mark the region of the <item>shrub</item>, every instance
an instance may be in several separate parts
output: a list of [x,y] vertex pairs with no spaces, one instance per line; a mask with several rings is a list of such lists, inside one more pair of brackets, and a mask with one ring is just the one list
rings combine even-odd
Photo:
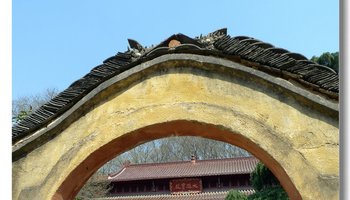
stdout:
[[230,190],[228,194],[225,198],[225,200],[247,200],[247,196],[242,193],[238,192],[240,191],[234,190]]

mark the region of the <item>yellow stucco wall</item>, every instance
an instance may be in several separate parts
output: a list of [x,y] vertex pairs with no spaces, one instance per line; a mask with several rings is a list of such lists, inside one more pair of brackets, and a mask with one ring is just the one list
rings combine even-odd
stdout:
[[[147,75],[142,79],[121,90],[116,87],[105,92],[88,111],[80,117],[53,139],[13,163],[13,199],[51,199],[66,177],[90,154],[109,142],[126,134],[150,125],[178,120],[193,121],[210,124],[227,130],[232,134],[239,134],[244,136],[264,150],[281,165],[299,192],[303,199],[309,200],[320,199],[339,199],[339,145],[338,120],[326,116],[322,116],[319,112],[302,105],[291,97],[271,90],[268,86],[256,84],[253,80],[240,80],[231,75],[217,74],[212,74],[207,71],[184,66],[180,68],[169,69],[163,72],[155,72]],[[215,132],[201,134],[203,137],[215,138]],[[170,132],[167,136],[176,135],[176,132]],[[146,142],[140,139],[139,143]]]

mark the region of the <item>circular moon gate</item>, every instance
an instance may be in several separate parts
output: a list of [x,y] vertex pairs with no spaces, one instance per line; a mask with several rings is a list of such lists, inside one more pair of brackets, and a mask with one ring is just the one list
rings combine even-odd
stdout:
[[54,137],[30,152],[24,157],[14,162],[13,194],[15,199],[72,199],[89,177],[103,164],[115,156],[142,143],[159,138],[176,135],[191,135],[220,140],[246,149],[267,165],[279,180],[291,199],[338,199],[339,181],[339,170],[338,119],[334,118],[337,112],[333,110],[334,105],[321,97],[298,87],[286,81],[227,60],[212,57],[187,54],[172,54],[158,57],[150,61],[145,62],[106,81],[88,94],[57,120],[33,135],[53,134]]

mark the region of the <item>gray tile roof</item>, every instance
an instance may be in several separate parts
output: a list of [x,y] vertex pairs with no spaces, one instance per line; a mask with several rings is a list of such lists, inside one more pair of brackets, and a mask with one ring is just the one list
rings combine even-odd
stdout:
[[[132,40],[128,40],[131,47],[127,52],[120,52],[104,61],[102,64],[94,68],[86,75],[72,84],[66,89],[26,118],[12,127],[12,142],[15,143],[48,124],[70,108],[87,94],[101,83],[112,77],[141,63],[164,54],[179,53],[187,53],[203,55],[209,55],[229,59],[242,64],[288,80],[293,80],[299,83],[305,87],[333,99],[337,100],[339,92],[339,78],[337,73],[331,69],[325,66],[319,65],[310,61],[302,55],[288,51],[250,37],[242,36],[232,37],[228,35],[226,29],[222,29],[204,36],[191,38],[182,34],[176,34],[170,37],[155,47],[147,48]],[[168,44],[173,40],[179,42],[178,46],[169,47]]]
[[142,164],[138,164],[128,165],[122,169],[118,172],[109,176],[108,179],[113,182],[129,181],[138,180],[162,179],[169,178],[179,178],[209,176],[221,175],[240,174],[250,174],[254,169],[256,165],[259,161],[254,157],[238,157],[236,158],[221,159],[205,160],[197,160],[194,162],[189,161],[177,162],[160,163]]

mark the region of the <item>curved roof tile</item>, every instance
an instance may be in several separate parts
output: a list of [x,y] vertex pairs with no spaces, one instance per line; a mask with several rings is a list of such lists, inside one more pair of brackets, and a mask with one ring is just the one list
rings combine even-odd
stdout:
[[[113,56],[107,59],[100,65],[94,68],[82,78],[73,83],[69,87],[24,119],[12,127],[12,142],[14,143],[29,135],[31,133],[45,126],[70,108],[81,99],[90,91],[106,80],[123,72],[142,62],[146,61],[163,54],[172,53],[191,53],[218,56],[225,58],[229,56],[237,56],[237,62],[241,60],[246,60],[250,62],[241,63],[249,67],[253,66],[257,69],[285,79],[292,79],[309,89],[317,91],[328,98],[338,99],[339,87],[339,79],[338,74],[328,67],[315,64],[299,54],[291,53],[286,50],[274,47],[270,44],[262,42],[251,37],[243,36],[232,37],[226,34],[227,29],[221,29],[205,36],[191,38],[182,34],[176,34],[170,37],[155,47],[149,48],[143,47],[135,41],[128,39],[132,48],[125,52],[120,52]],[[180,41],[181,45],[173,47],[168,47],[167,43],[173,39]]]
[[206,160],[197,160],[194,162],[189,161],[179,162],[162,163],[140,164],[127,165],[122,169],[118,172],[109,176],[108,179],[113,182],[129,181],[140,180],[161,179],[170,178],[185,178],[207,176],[225,175],[238,174],[250,174],[254,169],[259,160],[254,157],[239,157],[237,158],[222,159]]

